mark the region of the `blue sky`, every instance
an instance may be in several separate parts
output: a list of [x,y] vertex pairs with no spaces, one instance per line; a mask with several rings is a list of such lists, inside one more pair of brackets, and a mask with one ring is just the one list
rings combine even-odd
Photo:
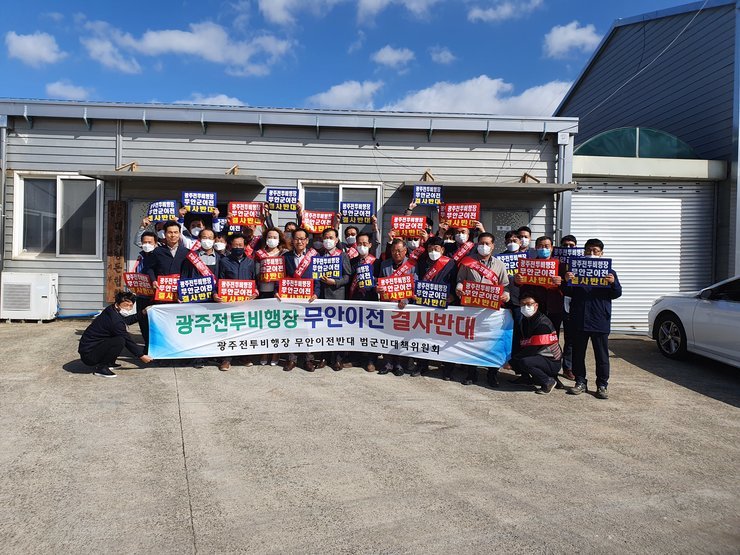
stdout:
[[1,97],[142,102],[224,104],[272,107],[470,112],[524,115],[550,115],[614,20],[680,4],[674,0],[331,0],[209,0],[94,2],[78,0],[2,0],[0,71],[4,77]]

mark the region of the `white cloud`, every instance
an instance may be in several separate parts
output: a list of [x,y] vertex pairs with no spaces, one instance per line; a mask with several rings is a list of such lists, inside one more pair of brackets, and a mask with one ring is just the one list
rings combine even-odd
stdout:
[[357,39],[350,45],[347,51],[350,54],[362,48],[364,44],[366,37],[364,31],[360,30],[358,33]]
[[600,42],[602,37],[597,33],[593,24],[589,24],[581,27],[578,21],[573,21],[565,25],[559,26],[555,26],[544,36],[543,50],[546,56],[550,58],[563,58],[573,51],[580,51],[586,53],[593,51]]
[[190,99],[176,100],[174,104],[197,104],[210,105],[233,106],[247,106],[244,102],[237,98],[228,96],[224,94],[213,94],[205,95],[196,92],[192,94]]
[[67,54],[59,49],[54,36],[42,32],[38,32],[27,35],[20,35],[10,30],[5,36],[5,41],[8,51],[9,58],[16,58],[28,65],[35,67],[39,67],[46,64],[53,64],[65,58]]
[[58,23],[64,20],[64,16],[62,13],[58,12],[47,12],[42,14],[42,16],[47,18],[57,23]]
[[401,6],[418,18],[425,18],[429,15],[431,8],[442,0],[358,0],[358,21],[364,21],[371,20],[381,12],[393,4]]
[[343,0],[258,0],[258,7],[264,18],[270,22],[281,25],[290,25],[295,24],[298,17],[299,12],[304,11],[312,12],[316,16],[320,16],[326,13]]
[[415,57],[414,52],[407,48],[396,49],[389,45],[388,44],[370,56],[372,60],[377,63],[394,69],[403,70]]
[[54,99],[75,100],[87,100],[92,92],[92,89],[74,85],[67,80],[61,80],[52,83],[48,83],[45,88],[47,96]]
[[433,61],[437,63],[446,65],[451,63],[457,59],[455,55],[446,47],[435,46],[430,49],[430,55]]
[[493,79],[484,75],[458,83],[438,82],[427,88],[409,93],[401,99],[382,108],[384,110],[402,111],[476,113],[522,116],[530,115],[549,116],[571,86],[569,82],[555,81],[530,88],[517,95],[512,94],[515,86],[499,78]]
[[322,108],[343,109],[373,109],[373,96],[383,85],[383,81],[368,81],[360,82],[351,80],[337,85],[332,86],[329,90],[312,96],[308,100],[308,104]]
[[93,58],[108,66],[123,70],[127,67],[131,72],[140,70],[137,60],[133,57],[126,59],[120,51],[125,51],[147,56],[174,55],[190,56],[226,66],[226,72],[235,75],[264,75],[269,73],[271,67],[289,52],[292,43],[269,34],[258,35],[248,40],[234,40],[223,26],[210,22],[194,23],[189,25],[189,30],[166,29],[162,30],[149,30],[139,37],[120,31],[104,21],[92,21],[85,24],[86,29],[96,35],[91,39],[82,39]]
[[512,0],[496,0],[491,7],[483,8],[477,6],[471,7],[468,12],[468,20],[472,22],[495,22],[519,18],[525,16],[538,8],[543,4],[543,0],[522,0],[517,2]]

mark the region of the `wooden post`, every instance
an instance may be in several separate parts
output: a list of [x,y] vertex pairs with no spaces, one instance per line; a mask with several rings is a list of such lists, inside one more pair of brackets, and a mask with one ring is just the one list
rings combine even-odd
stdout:
[[123,276],[126,268],[125,253],[127,211],[127,202],[110,200],[107,207],[107,231],[105,299],[107,303],[114,302],[115,293],[124,289]]

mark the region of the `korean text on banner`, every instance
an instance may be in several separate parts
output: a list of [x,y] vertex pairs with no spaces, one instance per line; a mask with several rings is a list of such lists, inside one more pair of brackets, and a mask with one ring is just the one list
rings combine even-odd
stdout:
[[341,218],[340,223],[345,224],[350,224],[367,225],[372,223],[372,218],[375,214],[374,206],[374,202],[343,202],[340,203],[340,208]]
[[551,258],[549,259],[540,259],[520,258],[518,262],[519,266],[519,274],[523,280],[523,284],[527,284],[540,286],[548,288],[557,288],[558,286],[554,283],[552,278],[558,276],[559,264],[559,260]]
[[415,237],[420,237],[426,228],[426,218],[423,216],[411,216],[393,215],[391,218],[391,229],[396,237],[404,237],[408,238]]
[[311,261],[311,267],[312,279],[318,280],[323,277],[333,279],[340,279],[342,266],[341,260],[341,256],[314,256]]
[[210,192],[199,192],[183,191],[182,196],[182,205],[188,212],[205,214],[214,212],[217,203],[216,198],[216,193]]
[[399,310],[395,304],[378,302],[357,303],[352,301],[317,300],[307,303],[263,299],[239,304],[206,303],[195,304],[158,305],[149,309],[150,335],[149,354],[156,359],[197,358],[300,352],[355,351],[416,357],[476,366],[500,367],[510,358],[514,323],[510,311],[454,306],[444,310],[411,305]]
[[552,257],[559,260],[561,268],[564,267],[567,271],[570,267],[570,259],[577,256],[583,257],[584,253],[584,247],[553,247]]
[[166,201],[158,201],[150,203],[148,210],[148,218],[153,222],[175,220],[178,218],[176,205],[176,201],[172,200]]
[[281,256],[277,256],[273,257],[268,257],[264,258],[259,261],[259,279],[264,283],[275,282],[285,277],[285,259]]
[[373,268],[371,264],[361,264],[357,266],[356,273],[356,281],[358,289],[365,291],[375,287],[375,279],[373,273]]
[[183,303],[190,303],[211,302],[215,289],[215,278],[211,275],[187,279],[181,279],[178,283],[178,299]]
[[413,202],[418,205],[428,205],[439,206],[442,202],[442,185],[437,185],[415,184],[413,192]]
[[278,297],[282,300],[306,300],[311,298],[314,294],[314,282],[312,279],[292,278],[284,278],[278,281]]
[[612,260],[609,258],[604,258],[598,257],[594,258],[586,257],[572,257],[570,261],[570,272],[574,273],[574,277],[569,283],[574,286],[609,287],[612,285],[607,281],[607,277],[612,271]]
[[480,219],[480,203],[448,203],[440,205],[440,222],[446,222],[450,227],[463,228],[474,228],[476,224]]
[[496,310],[500,310],[503,300],[504,286],[481,283],[464,280],[460,297],[462,306],[479,307]]
[[134,272],[124,272],[124,283],[127,289],[135,294],[135,295],[145,297],[154,297],[154,289],[148,275]]
[[409,274],[403,275],[396,275],[385,277],[379,277],[377,280],[377,290],[382,301],[398,301],[412,298],[414,294],[414,280],[413,275]]
[[520,258],[527,258],[527,252],[520,252],[518,253],[504,253],[495,255],[495,257],[503,262],[509,275],[515,275],[518,271],[518,262]]
[[266,195],[267,203],[269,210],[282,211],[291,211],[295,212],[297,210],[298,194],[298,188],[267,188]]
[[250,300],[258,295],[257,288],[255,280],[242,280],[220,279],[218,282],[218,295],[223,302],[231,303],[236,302],[244,302]]
[[257,226],[263,224],[263,202],[229,202],[229,211],[230,215],[229,220],[229,225],[250,226]]
[[427,306],[437,308],[446,308],[447,306],[449,291],[449,284],[437,283],[419,280],[415,283],[414,294],[415,304],[422,306]]
[[154,301],[163,302],[173,302],[177,301],[178,285],[180,274],[172,274],[168,275],[162,275],[157,278],[157,286],[154,297]]
[[310,233],[321,233],[325,229],[334,227],[335,212],[327,212],[304,210],[302,214],[302,218],[301,222],[304,229],[305,229]]

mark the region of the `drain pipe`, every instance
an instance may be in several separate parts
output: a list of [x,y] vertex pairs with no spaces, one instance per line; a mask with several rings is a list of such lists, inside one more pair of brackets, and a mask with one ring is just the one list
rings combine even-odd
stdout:
[[7,158],[7,129],[8,119],[7,115],[0,115],[0,272],[3,272],[5,257],[5,223],[6,217],[5,210],[6,188]]

